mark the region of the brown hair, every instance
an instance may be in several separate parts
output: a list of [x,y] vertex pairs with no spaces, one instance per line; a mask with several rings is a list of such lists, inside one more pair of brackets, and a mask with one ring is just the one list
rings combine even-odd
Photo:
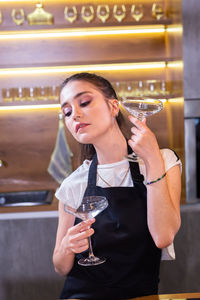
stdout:
[[[83,73],[77,73],[65,79],[61,85],[61,91],[66,86],[68,82],[73,81],[86,81],[92,84],[97,87],[101,91],[105,98],[110,99],[118,99],[115,91],[113,87],[110,82],[106,79],[100,76],[93,73],[81,72]],[[93,145],[91,144],[80,144],[81,146],[81,155],[80,160],[82,164],[83,160],[87,159],[91,160],[96,151]],[[117,117],[116,118],[118,124],[120,128],[120,130],[124,119],[122,114],[120,110],[119,113]]]

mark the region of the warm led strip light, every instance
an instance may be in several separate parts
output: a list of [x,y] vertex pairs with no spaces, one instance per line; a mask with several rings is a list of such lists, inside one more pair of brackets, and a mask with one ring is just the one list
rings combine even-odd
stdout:
[[0,106],[0,111],[15,110],[22,110],[39,109],[44,109],[48,108],[53,109],[59,109],[61,108],[60,104],[43,104],[39,105],[20,105],[16,106],[12,105],[8,106]]
[[[13,111],[20,110],[32,110],[37,109],[35,110],[42,109],[59,109],[61,108],[60,104],[43,104],[39,105],[20,105],[16,106],[12,105],[8,106],[0,106],[0,111],[4,111],[15,110]],[[180,98],[160,99],[163,103],[163,104],[167,104],[169,102],[179,103],[183,103],[184,102],[184,98],[182,97],[178,97]]]
[[116,26],[118,27],[96,28],[90,28],[68,29],[58,29],[46,30],[24,31],[12,32],[14,31],[1,32],[0,36],[0,40],[11,39],[24,39],[45,38],[49,38],[74,37],[89,36],[112,35],[135,34],[145,34],[164,33],[165,29],[164,25],[157,25],[155,26],[147,27],[141,26],[142,27],[126,26],[122,27]]
[[181,25],[169,25],[166,29],[167,32],[170,33],[178,33],[182,34],[183,32],[183,26]]
[[167,100],[168,102],[173,103],[178,103],[176,104],[180,103],[178,104],[183,103],[184,103],[184,97],[179,97],[175,98],[171,98]]
[[[72,66],[50,67],[43,67],[21,68],[12,68],[0,69],[0,75],[28,75],[37,74],[42,75],[40,74],[67,73],[79,72],[100,71],[114,71],[127,70],[148,69],[156,69],[165,68],[167,63],[163,61],[161,62],[157,62],[135,63],[129,63],[109,64],[105,64],[83,65]],[[180,62],[176,62],[176,67],[180,65],[182,63]]]
[[170,61],[172,62],[167,62],[167,67],[168,67],[171,68],[169,67],[174,68],[183,68],[183,63],[184,65],[183,61]]
[[100,28],[84,28],[62,29],[42,30],[19,31],[15,32],[11,31],[0,32],[0,40],[24,39],[47,38],[52,38],[73,37],[80,37],[108,35],[115,35],[138,34],[158,34],[166,32],[164,31],[171,32],[182,32],[182,26],[171,27],[167,27],[167,28],[163,25],[156,25],[152,26],[116,26]]
[[[31,1],[31,4],[35,4],[33,3],[38,1],[28,0],[22,0],[24,1],[18,0],[0,0],[0,4],[2,2],[4,3],[11,2],[15,3],[20,2],[22,4],[30,3]],[[67,3],[68,4],[81,4],[85,5],[86,4],[84,0],[68,0]],[[105,0],[97,0],[99,1],[94,0],[92,1],[90,1],[90,3],[95,5],[96,4],[105,4]],[[117,4],[117,3],[121,4],[123,2],[120,0],[108,0],[107,3],[110,4]],[[43,0],[42,3],[44,4],[48,3],[52,3],[55,4],[55,0]],[[66,0],[57,0],[56,3],[66,3]],[[143,0],[144,3],[151,3],[152,0]],[[128,2],[127,4],[129,4]]]

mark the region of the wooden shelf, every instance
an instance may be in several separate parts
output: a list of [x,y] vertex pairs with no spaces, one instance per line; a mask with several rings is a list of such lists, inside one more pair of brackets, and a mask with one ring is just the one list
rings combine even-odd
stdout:
[[159,21],[154,20],[146,22],[145,21],[135,22],[134,21],[130,22],[125,22],[121,23],[111,22],[108,24],[98,23],[100,24],[88,23],[84,23],[84,27],[83,24],[75,24],[47,25],[23,25],[23,27],[9,26],[5,26],[1,28],[0,34],[3,34],[5,30],[6,31],[13,32],[13,33],[23,31],[30,31],[35,30],[33,31],[46,30],[52,30],[75,29],[94,28],[103,28],[101,29],[112,27],[120,27],[122,28],[127,26],[138,27],[150,26],[161,25],[167,26],[168,25],[173,25],[172,20],[168,19],[163,20]]

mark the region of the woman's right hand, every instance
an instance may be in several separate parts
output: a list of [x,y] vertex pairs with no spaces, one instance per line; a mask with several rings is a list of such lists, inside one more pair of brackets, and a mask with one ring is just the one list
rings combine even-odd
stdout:
[[65,236],[63,237],[61,245],[64,250],[65,251],[69,254],[81,253],[82,252],[87,250],[89,246],[88,241],[88,237],[93,235],[94,233],[94,229],[90,226],[95,222],[95,218],[84,221],[83,221],[69,228]]

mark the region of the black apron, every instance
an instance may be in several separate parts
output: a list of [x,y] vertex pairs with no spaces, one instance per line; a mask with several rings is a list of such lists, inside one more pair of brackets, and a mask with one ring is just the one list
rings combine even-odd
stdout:
[[[92,238],[92,243],[94,254],[99,257],[104,257],[107,259],[105,263],[95,266],[81,266],[76,262],[81,258],[88,256],[88,251],[76,255],[74,265],[67,276],[63,290],[60,297],[62,299],[70,299],[74,298],[87,299],[123,299],[158,294],[159,270],[160,266],[161,250],[156,247],[148,229],[147,220],[147,197],[146,188],[143,182],[143,175],[140,174],[138,163],[130,163],[130,167],[132,178],[134,183],[134,187],[115,187],[103,188],[96,186],[97,164],[97,156],[95,155],[89,169],[88,184],[84,196],[97,195],[103,195],[107,197],[109,205],[106,209],[97,216],[93,227],[95,232]],[[80,222],[80,219],[76,219],[76,223]]]

